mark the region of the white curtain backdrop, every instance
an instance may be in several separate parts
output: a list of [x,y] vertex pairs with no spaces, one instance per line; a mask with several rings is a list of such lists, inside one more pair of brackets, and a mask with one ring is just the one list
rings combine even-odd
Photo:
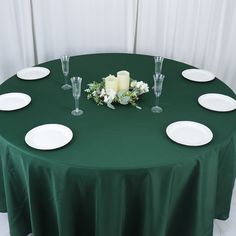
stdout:
[[136,53],[153,54],[159,54],[165,57],[185,62],[211,71],[215,73],[217,77],[226,82],[236,93],[236,49],[235,45],[236,39],[236,0],[151,0],[145,1],[140,0],[138,14],[137,42]]
[[33,6],[34,25],[36,44],[37,59],[40,62],[56,58],[65,53],[72,55],[103,52],[133,52],[134,39],[135,33],[135,25],[137,13],[137,1],[117,0],[88,0],[84,1],[72,0],[32,0]]
[[0,17],[0,83],[22,68],[56,58],[65,53],[72,55],[103,52],[121,52],[138,53],[154,55],[161,55],[165,57],[182,61],[213,72],[236,92],[236,49],[235,45],[236,37],[236,0],[230,0],[112,0],[1,0]]
[[35,59],[33,43],[32,30],[32,24],[30,0],[1,0],[0,3],[0,83],[2,82],[10,76],[14,74],[19,70],[27,66],[31,66],[35,64]]

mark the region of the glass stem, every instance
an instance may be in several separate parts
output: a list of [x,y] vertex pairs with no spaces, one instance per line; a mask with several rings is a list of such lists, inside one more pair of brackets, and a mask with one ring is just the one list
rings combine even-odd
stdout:
[[156,96],[156,105],[158,108],[159,104],[159,96]]
[[68,76],[67,75],[63,76],[65,77],[65,84],[68,84]]
[[75,98],[75,109],[77,113],[79,110],[79,99],[77,98]]

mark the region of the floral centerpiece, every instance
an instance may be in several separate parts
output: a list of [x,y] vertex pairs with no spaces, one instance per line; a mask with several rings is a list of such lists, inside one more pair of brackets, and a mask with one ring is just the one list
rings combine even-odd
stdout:
[[148,84],[142,81],[138,81],[130,79],[128,71],[121,71],[117,73],[117,77],[110,75],[105,78],[100,82],[93,81],[92,83],[88,84],[88,88],[84,91],[88,93],[87,98],[89,99],[93,99],[98,105],[102,105],[106,104],[110,109],[115,109],[114,103],[118,103],[124,105],[130,104],[136,108],[141,109],[141,107],[137,105],[137,101],[139,100],[139,96],[145,93],[149,92]]

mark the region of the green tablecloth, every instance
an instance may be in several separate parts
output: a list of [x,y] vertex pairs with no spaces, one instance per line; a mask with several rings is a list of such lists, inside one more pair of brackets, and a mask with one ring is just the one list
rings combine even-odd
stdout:
[[[229,212],[230,204],[236,169],[236,112],[220,113],[210,111],[203,108],[197,102],[198,97],[204,93],[217,92],[229,95],[235,98],[235,94],[223,83],[217,79],[207,83],[197,83],[186,80],[181,75],[181,71],[192,67],[172,60],[164,59],[163,72],[166,76],[160,103],[165,111],[160,114],[150,113],[150,107],[155,103],[152,91],[141,98],[139,104],[143,109],[139,110],[129,106],[117,106],[116,111],[103,106],[98,106],[83,93],[81,100],[81,108],[86,112],[80,117],[73,117],[70,113],[75,106],[71,91],[62,91],[63,78],[59,59],[42,64],[52,71],[47,78],[35,81],[23,81],[14,76],[0,86],[0,94],[15,91],[27,93],[32,97],[32,103],[24,109],[10,112],[0,112],[0,210],[9,212],[11,236],[23,236],[30,232],[37,236],[157,236],[212,236],[213,218],[227,219]],[[71,57],[70,76],[79,75],[83,78],[83,89],[90,82],[124,69],[129,71],[133,79],[146,81],[151,88],[154,68],[153,58],[149,56],[121,54],[97,54]],[[52,151],[41,151],[32,149],[25,144],[24,137],[27,132],[34,127],[46,123],[56,123],[63,124],[71,128],[74,134],[72,142],[60,149]],[[205,124],[214,132],[214,138],[210,144],[200,147],[188,147],[177,144],[169,140],[165,132],[167,125],[178,120],[191,120]]]

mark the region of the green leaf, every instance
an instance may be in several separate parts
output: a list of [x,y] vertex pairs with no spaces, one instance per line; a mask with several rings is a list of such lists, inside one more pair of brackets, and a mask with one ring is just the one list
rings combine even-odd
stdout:
[[112,109],[116,109],[115,108],[111,103],[107,103],[107,106]]

